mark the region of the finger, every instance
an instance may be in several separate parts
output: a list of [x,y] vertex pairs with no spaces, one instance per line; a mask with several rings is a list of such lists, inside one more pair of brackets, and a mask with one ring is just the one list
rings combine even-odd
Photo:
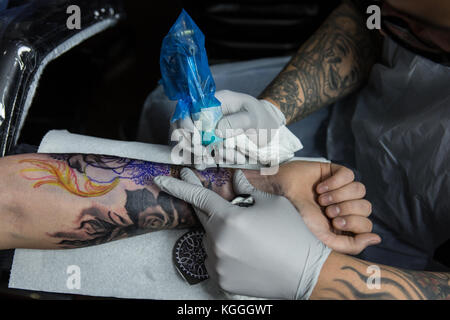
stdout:
[[346,216],[340,216],[332,219],[332,224],[334,228],[341,231],[345,231],[352,232],[356,234],[368,233],[372,231],[373,225],[371,221],[368,218],[355,215],[348,215]]
[[234,92],[229,90],[223,90],[216,92],[215,97],[221,102],[221,106],[223,115],[233,114],[244,109],[249,105],[253,104],[258,103],[258,100],[250,95],[238,92]]
[[252,186],[245,176],[242,170],[236,170],[233,177],[233,189],[237,195],[242,194],[250,194],[255,193],[256,189]]
[[225,115],[237,112],[242,109],[241,108],[242,104],[239,100],[234,97],[236,93],[229,90],[221,90],[216,92],[215,97],[220,101],[223,115]]
[[250,114],[246,111],[240,111],[235,113],[223,116],[219,121],[217,125],[217,129],[215,131],[216,135],[224,139],[234,137],[238,135],[243,134],[245,130],[251,128],[252,124],[251,118]]
[[333,218],[339,215],[343,216],[348,215],[357,215],[367,217],[371,214],[372,210],[372,206],[370,202],[364,199],[360,199],[358,200],[354,200],[346,201],[336,204],[327,206],[325,210],[326,214],[329,218]]
[[365,186],[361,183],[357,182],[353,182],[346,185],[336,190],[325,193],[319,196],[318,201],[320,205],[325,206],[351,200],[355,200],[363,198],[365,196],[366,192]]
[[[154,179],[154,183],[162,190],[173,196],[182,200],[190,204],[201,211],[200,213],[195,210],[198,217],[203,226],[207,229],[208,224],[207,223],[214,215],[216,213],[220,211],[228,211],[225,209],[232,205],[216,193],[201,186],[192,184],[169,176],[159,176]],[[209,214],[209,219],[205,213]],[[225,210],[217,210],[219,208]]]
[[316,186],[316,191],[320,194],[340,188],[354,181],[355,177],[353,171],[345,167],[335,164],[331,164],[331,176],[327,178]]
[[199,186],[203,186],[200,180],[196,174],[191,170],[187,168],[182,168],[180,172],[180,179],[188,183]]
[[372,233],[365,233],[363,234],[358,234],[354,236],[337,235],[333,234],[334,236],[332,240],[327,245],[331,248],[341,253],[355,255],[360,253],[366,248],[371,245],[375,245],[381,243],[381,239],[378,234]]
[[259,190],[254,187],[247,179],[242,171],[243,170],[236,170],[234,174],[233,181],[233,189],[237,195],[240,194],[251,194],[255,201],[268,197],[272,196],[271,195],[265,192]]

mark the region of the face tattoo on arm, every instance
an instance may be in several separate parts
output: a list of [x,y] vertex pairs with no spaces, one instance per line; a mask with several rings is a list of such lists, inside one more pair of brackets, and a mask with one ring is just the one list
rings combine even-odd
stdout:
[[[72,229],[48,233],[51,238],[58,239],[57,247],[66,248],[73,248],[99,244],[148,232],[166,229],[181,228],[187,228],[196,225],[197,221],[190,205],[158,189],[153,182],[154,178],[161,175],[169,175],[177,177],[180,169],[176,166],[109,156],[91,155],[53,154],[44,159],[33,158],[20,160],[19,163],[27,166],[19,172],[23,178],[32,181],[33,188],[38,189],[46,185],[57,187],[77,197],[88,198],[100,198],[119,188],[120,182],[127,182],[123,191],[126,199],[122,208],[113,209],[99,202],[95,202],[90,206],[82,210],[76,220],[76,224]],[[223,168],[222,170],[210,169],[198,173],[205,186],[225,195],[230,194],[230,190],[224,193],[223,188],[230,189],[231,172]]]

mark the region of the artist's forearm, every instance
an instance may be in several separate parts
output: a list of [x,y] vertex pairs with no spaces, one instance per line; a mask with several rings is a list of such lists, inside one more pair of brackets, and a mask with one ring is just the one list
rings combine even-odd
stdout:
[[364,83],[377,56],[378,45],[376,40],[366,27],[364,17],[350,4],[345,2],[334,11],[314,34],[300,49],[287,66],[264,91],[260,97],[269,101],[278,106],[285,115],[288,123],[292,123],[305,117],[316,110],[332,103],[357,89]]
[[[374,299],[405,300],[450,299],[450,273],[444,273],[416,271],[405,270],[368,262],[344,255],[333,252],[328,259],[323,267],[317,284],[310,299]],[[375,278],[379,276],[379,283]]]

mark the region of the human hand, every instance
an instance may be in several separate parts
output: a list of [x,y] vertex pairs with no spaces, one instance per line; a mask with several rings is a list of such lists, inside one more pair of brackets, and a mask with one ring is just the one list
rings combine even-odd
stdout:
[[206,232],[206,236],[203,242],[207,254],[206,267],[211,278],[216,281],[223,290],[237,294],[267,298],[298,299],[308,299],[317,281],[321,269],[331,250],[320,241],[311,233],[294,207],[285,197],[273,195],[255,189],[247,180],[241,170],[235,172],[233,181],[234,193],[239,194],[250,194],[256,202],[250,207],[241,207],[232,204],[214,192],[203,187],[197,176],[185,167],[180,174],[183,181],[174,178],[163,176],[157,177],[154,181],[161,190],[192,204]]
[[[207,148],[201,145],[201,135],[191,118],[180,119],[171,124],[171,139],[178,141],[180,136],[184,137],[179,145],[185,152],[192,154],[196,170],[201,170],[216,163],[223,163],[234,164],[237,159],[237,154],[255,158],[265,164],[270,163],[277,163],[285,160],[286,154],[293,153],[302,147],[300,142],[287,128],[281,128],[286,122],[284,115],[279,109],[266,100],[259,100],[249,95],[226,90],[216,92],[216,98],[221,102],[222,118],[218,121],[215,133],[220,138],[225,139],[214,147],[216,152],[212,158],[211,153],[211,148]],[[270,146],[270,154],[258,154],[259,149]],[[272,140],[276,142],[271,147]],[[235,152],[230,152],[231,148]]]
[[220,101],[223,115],[217,126],[216,134],[220,137],[225,139],[236,136],[248,130],[255,130],[264,129],[268,131],[267,139],[261,139],[261,141],[252,141],[259,146],[263,146],[270,141],[270,129],[277,129],[286,124],[286,119],[282,112],[275,106],[266,100],[259,100],[247,94],[225,90],[216,92],[216,98]]
[[371,203],[364,198],[366,191],[362,183],[354,181],[354,174],[350,169],[336,164],[304,161],[294,161],[279,167],[279,173],[275,176],[271,177],[281,188],[286,197],[296,206],[308,227],[318,239],[332,249],[344,254],[358,254],[368,246],[378,244],[382,239],[376,234],[372,233],[372,223],[368,217],[371,213]]

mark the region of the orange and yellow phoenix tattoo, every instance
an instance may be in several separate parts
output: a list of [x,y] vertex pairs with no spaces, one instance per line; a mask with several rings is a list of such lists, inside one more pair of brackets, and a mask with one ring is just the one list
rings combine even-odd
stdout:
[[77,174],[68,164],[62,161],[52,160],[25,159],[18,163],[26,163],[31,165],[31,168],[26,168],[20,171],[21,175],[28,180],[37,181],[32,185],[35,189],[47,184],[60,187],[75,195],[82,197],[97,197],[105,195],[116,187],[119,182],[119,178],[118,177],[109,183],[101,184],[92,181],[84,174],[82,174],[82,181],[79,181]]

